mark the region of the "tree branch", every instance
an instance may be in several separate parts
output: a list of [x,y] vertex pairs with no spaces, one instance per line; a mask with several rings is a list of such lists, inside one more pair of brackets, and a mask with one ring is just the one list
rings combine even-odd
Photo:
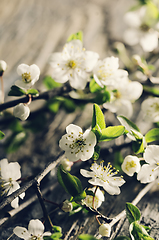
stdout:
[[24,192],[34,184],[38,182],[39,184],[43,178],[54,168],[55,168],[56,165],[64,158],[64,154],[62,153],[60,153],[57,159],[53,162],[52,162],[46,166],[46,168],[33,179],[26,183],[25,185],[21,186],[21,188],[17,190],[7,197],[5,197],[3,201],[0,204],[0,210],[1,210],[7,205],[10,203],[17,197],[22,193]]

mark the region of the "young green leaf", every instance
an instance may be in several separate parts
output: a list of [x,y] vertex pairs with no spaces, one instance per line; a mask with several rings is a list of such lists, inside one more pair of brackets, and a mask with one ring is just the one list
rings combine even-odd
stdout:
[[159,140],[159,128],[156,128],[152,129],[146,133],[145,138],[146,142],[148,143]]
[[133,129],[139,132],[140,132],[140,129],[131,121],[127,118],[123,116],[119,115],[121,116],[117,116],[117,118],[121,124],[122,125],[129,131],[129,130],[133,130]]
[[100,137],[100,141],[110,141],[122,135],[122,133],[123,135],[125,131],[125,127],[120,125],[121,126],[111,126],[104,129],[102,129],[102,136]]
[[5,134],[1,131],[0,132],[0,140],[4,138]]
[[81,182],[77,177],[72,175],[64,170],[61,164],[58,168],[57,175],[58,180],[59,182],[65,190],[68,193],[75,198],[76,197],[77,197],[79,201],[79,197],[80,198],[82,199],[84,197],[84,193]]
[[140,220],[141,215],[139,209],[135,206],[132,204],[127,202],[126,205],[125,210],[126,208],[126,215],[128,219],[130,224],[133,222]]
[[74,34],[72,34],[68,37],[67,42],[69,42],[73,40],[79,40],[83,42],[83,33],[84,32],[80,31]]
[[131,240],[129,237],[125,236],[120,236],[114,239],[112,240]]
[[54,224],[53,228],[53,232],[60,232],[61,233],[62,232],[62,228],[59,226],[55,226]]
[[105,123],[105,119],[103,114],[100,108],[97,104],[94,104],[93,106],[93,110],[92,125],[92,129],[98,125],[101,130],[105,128],[106,127]]
[[21,96],[26,95],[26,91],[20,88],[15,85],[14,84],[11,88],[11,89],[8,94],[8,96]]
[[98,85],[94,79],[94,77],[89,84],[89,88],[91,93],[94,93],[102,90],[102,88]]
[[49,90],[63,86],[61,85],[63,84],[54,81],[54,79],[50,76],[46,76],[43,80],[43,82],[47,89]]
[[[96,238],[92,235],[86,234],[82,234],[78,236],[78,239],[81,240],[97,240],[97,238]],[[101,238],[101,240],[102,240],[102,239]]]
[[144,151],[144,146],[143,139],[141,140],[133,141],[132,143],[132,147],[133,151],[137,154],[145,152]]
[[26,94],[29,94],[33,96],[38,96],[39,94],[38,90],[34,89],[30,89],[28,90],[27,90]]
[[153,238],[149,236],[149,235],[143,226],[141,225],[136,221],[134,222],[132,222],[129,229],[130,233],[131,236],[133,240],[154,240]]

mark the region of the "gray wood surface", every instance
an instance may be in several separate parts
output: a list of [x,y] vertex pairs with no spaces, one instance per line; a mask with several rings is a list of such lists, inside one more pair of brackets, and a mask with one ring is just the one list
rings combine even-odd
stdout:
[[[84,34],[84,45],[88,50],[97,51],[102,58],[113,55],[111,48],[113,42],[122,40],[122,33],[125,26],[122,18],[124,13],[137,1],[129,0],[57,0],[0,0],[0,58],[7,62],[8,68],[4,77],[5,91],[8,92],[11,86],[17,78],[16,68],[21,62],[30,65],[34,63],[40,67],[42,77],[36,86],[41,91],[45,90],[42,81],[44,75],[51,74],[51,70],[49,64],[49,58],[51,53],[61,50],[68,36],[73,33],[82,30]],[[45,166],[49,162],[55,159],[60,152],[58,144],[59,139],[65,132],[66,126],[70,123],[76,124],[86,129],[91,124],[92,106],[90,103],[83,111],[77,109],[74,113],[66,114],[64,110],[60,110],[56,116],[52,114],[48,114],[44,129],[36,134],[29,132],[29,137],[23,146],[14,153],[6,154],[3,147],[3,141],[0,145],[0,158],[7,157],[9,161],[18,161],[22,167],[22,173],[24,177],[39,173]],[[94,216],[90,216],[80,213],[70,217],[65,213],[54,211],[51,216],[53,224],[62,226],[63,232],[63,239],[76,239],[79,234],[83,233],[96,234],[98,226]],[[11,207],[9,205],[2,214],[2,219],[6,218],[6,222],[0,226],[0,239],[5,240],[11,235],[14,227],[17,226],[26,226],[31,218],[42,218],[42,211],[38,201],[36,201],[34,190],[30,189],[26,193],[26,197],[24,202],[33,197],[33,202],[13,217],[9,218],[6,212],[11,211]],[[112,196],[105,194],[106,200],[100,209],[101,212],[109,217],[117,215],[125,206],[125,202],[131,202],[137,194],[144,186],[137,182],[135,178],[131,179],[127,177],[128,183],[121,188],[122,193],[118,196]],[[151,235],[155,240],[159,239],[158,229],[159,227],[159,204],[158,200],[159,194],[155,187],[137,205],[142,213],[141,222],[152,227]],[[42,189],[47,189],[44,197],[58,203],[68,197],[60,185],[58,185],[56,177],[48,175],[42,183]],[[123,235],[128,235],[128,222],[123,219],[112,229],[113,237]],[[105,116],[107,124],[119,124],[113,114],[107,112]],[[45,101],[40,101],[32,104],[32,110],[39,108]],[[79,174],[79,169],[82,165],[78,165],[72,169],[73,173]],[[114,156],[106,155],[104,160],[109,162]],[[137,111],[135,117],[140,126],[140,119]],[[11,133],[4,129],[7,137]],[[48,212],[53,208],[47,204]],[[83,179],[83,185],[86,186],[87,181]],[[6,101],[13,98],[6,96]],[[86,167],[89,167],[90,163],[86,162]],[[15,235],[11,239],[18,239]],[[51,186],[47,185],[51,180]],[[144,126],[144,130],[149,126]]]

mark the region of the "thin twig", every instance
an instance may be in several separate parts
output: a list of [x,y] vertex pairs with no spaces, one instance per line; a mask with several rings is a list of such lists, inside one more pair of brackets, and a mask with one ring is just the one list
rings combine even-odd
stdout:
[[[39,96],[34,96],[30,97],[32,98],[31,100],[33,101],[41,99],[48,100],[52,98],[60,95],[71,91],[71,87],[70,86],[66,84],[67,85],[62,85],[64,86],[60,88],[56,88],[45,92],[40,93]],[[0,105],[0,112],[8,108],[14,107],[15,106],[20,103],[27,103],[29,101],[29,97],[27,94],[27,96],[20,98],[19,98],[15,100],[4,103]]]
[[50,218],[48,214],[44,203],[42,194],[40,188],[39,184],[40,185],[37,181],[35,184],[34,182],[34,187],[37,195],[38,197],[39,203],[40,201],[41,209],[42,207],[44,217],[47,223],[50,230],[51,231],[52,231],[53,225]]
[[0,203],[0,210],[1,210],[7,205],[10,203],[17,197],[22,193],[24,192],[29,188],[35,183],[37,182],[40,183],[43,178],[54,168],[55,168],[56,165],[64,158],[64,154],[60,153],[56,161],[52,162],[40,173],[33,179],[26,183],[25,185],[21,186],[21,188],[17,190],[7,197]]
[[[136,197],[132,202],[133,205],[137,205],[137,204],[144,196],[152,187],[152,186],[156,184],[156,181],[152,182],[148,184],[140,191]],[[114,218],[113,219],[110,224],[112,226],[121,219],[126,216],[126,211],[124,210]]]

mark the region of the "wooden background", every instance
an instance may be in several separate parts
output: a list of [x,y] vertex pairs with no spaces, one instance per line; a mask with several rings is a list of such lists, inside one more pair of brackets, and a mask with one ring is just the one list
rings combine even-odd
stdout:
[[[43,76],[52,73],[49,64],[49,57],[52,52],[61,51],[64,44],[69,35],[80,30],[84,32],[84,45],[86,49],[98,52],[101,59],[113,55],[111,50],[112,44],[116,41],[121,41],[125,25],[122,18],[124,13],[137,1],[133,0],[62,0],[0,0],[0,58],[6,61],[8,65],[4,78],[5,89],[6,93],[9,91],[10,87],[18,77],[16,71],[17,66],[22,63],[30,64],[36,64],[40,67],[41,73],[41,77],[36,87],[41,91],[45,90],[42,81]],[[37,134],[29,133],[29,137],[24,145],[15,153],[6,154],[3,145],[3,140],[0,144],[0,153],[1,159],[7,157],[9,161],[18,161],[21,165],[22,169],[22,173],[24,177],[36,174],[49,162],[55,159],[60,152],[58,145],[59,138],[65,133],[66,126],[70,123],[74,123],[86,129],[91,124],[92,106],[90,103],[83,111],[79,109],[75,112],[67,115],[64,110],[60,110],[56,116],[49,114],[43,130]],[[64,239],[76,239],[79,234],[83,233],[96,234],[98,226],[94,216],[90,216],[79,214],[70,217],[64,213],[55,211],[51,216],[53,224],[62,226]],[[42,217],[41,207],[34,197],[34,191],[30,188],[26,193],[25,201],[28,201],[33,196],[33,203],[10,219],[3,211],[2,218],[6,217],[6,222],[0,226],[0,239],[5,240],[11,235],[14,227],[18,225],[26,227],[30,219]],[[105,201],[100,210],[105,215],[112,217],[119,213],[125,206],[125,202],[131,202],[143,186],[134,179],[126,178],[128,183],[121,188],[122,192],[119,196],[110,196],[105,193]],[[137,205],[142,212],[141,223],[152,227],[151,236],[155,239],[159,239],[158,229],[159,227],[159,204],[158,199],[159,195],[155,188],[151,190]],[[68,197],[57,183],[56,177],[48,175],[42,184],[42,189],[48,189],[45,197],[53,201],[60,202]],[[114,230],[111,239],[119,235],[128,235],[128,221],[124,219],[119,222]],[[106,113],[106,124],[119,124],[114,115],[110,113]],[[133,117],[137,122],[140,128],[146,131],[147,125],[141,125],[138,107]],[[43,100],[36,103],[32,104],[32,111],[42,106]],[[73,171],[74,174],[79,174],[79,169],[82,166],[77,164]],[[114,157],[105,155],[104,160],[109,161]],[[5,210],[13,213],[9,205]],[[11,133],[4,129],[7,137]],[[85,167],[89,167],[90,163],[88,160]],[[10,239],[19,239],[15,235]],[[53,207],[48,205],[48,212]],[[12,99],[6,96],[6,101]],[[48,188],[48,179],[51,184]],[[83,182],[86,187],[87,181]]]

